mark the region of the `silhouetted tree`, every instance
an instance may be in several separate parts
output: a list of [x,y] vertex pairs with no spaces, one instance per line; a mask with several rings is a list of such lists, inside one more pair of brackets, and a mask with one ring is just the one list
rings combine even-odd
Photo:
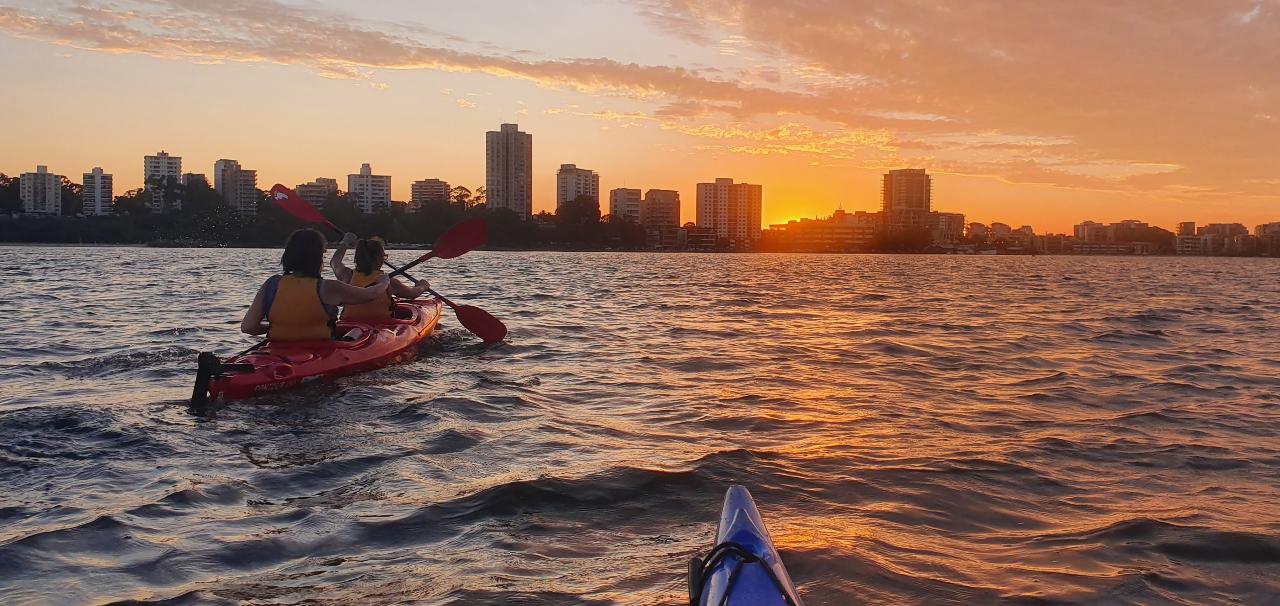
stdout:
[[561,226],[595,225],[600,223],[601,215],[600,205],[596,198],[586,195],[582,195],[561,205],[556,214],[557,221]]
[[160,176],[156,175],[147,181],[148,188],[157,191],[161,192],[162,203],[161,208],[161,213],[167,213],[172,211],[181,207],[183,203],[183,196],[185,189],[175,176]]
[[144,216],[150,213],[149,205],[151,200],[151,193],[143,187],[138,189],[130,190],[123,194],[115,197],[113,203],[114,213],[118,215],[127,215],[136,217],[140,216]]
[[453,203],[465,208],[471,204],[472,196],[471,190],[463,186],[456,186],[450,189],[450,199]]
[[0,172],[0,212],[7,213],[17,213],[22,212],[23,208],[22,202],[20,196],[20,177],[10,177]]
[[70,181],[66,176],[60,176],[60,191],[62,211],[62,215],[67,216],[74,216],[81,213],[83,205],[82,188],[82,184]]
[[365,235],[361,230],[364,226],[365,217],[358,208],[354,196],[348,192],[340,191],[329,196],[326,200],[324,208],[324,213],[335,225],[339,225],[348,230],[355,230],[356,234]]

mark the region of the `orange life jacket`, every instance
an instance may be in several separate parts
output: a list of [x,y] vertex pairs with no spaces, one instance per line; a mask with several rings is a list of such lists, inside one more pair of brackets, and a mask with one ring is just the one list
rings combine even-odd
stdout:
[[324,305],[319,296],[320,278],[284,274],[276,282],[274,295],[270,300],[267,316],[269,324],[268,341],[296,341],[329,340],[333,338],[332,323],[334,318],[328,306]]
[[[348,305],[343,308],[342,315],[343,320],[381,320],[390,319],[392,310],[395,306],[389,289],[373,301],[361,304]],[[373,284],[383,273],[380,269],[367,274],[353,269],[350,285],[363,288]]]

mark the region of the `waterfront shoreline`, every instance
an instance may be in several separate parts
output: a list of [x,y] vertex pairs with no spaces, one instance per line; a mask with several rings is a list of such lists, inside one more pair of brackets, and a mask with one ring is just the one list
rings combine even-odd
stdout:
[[[553,248],[549,247],[531,248],[486,248],[477,248],[476,251],[521,253],[544,252],[567,253],[686,254],[799,255],[814,255],[921,256],[984,257],[1067,257],[1092,258],[1102,257],[1125,258],[1226,258],[1249,259],[1280,259],[1275,256],[1145,254],[1073,254],[1037,252],[1033,253],[1021,252],[989,254],[942,252],[858,251],[752,251],[730,250],[677,250],[643,249],[577,248]],[[0,247],[43,248],[149,248],[183,250],[220,249],[276,249],[280,246],[255,244],[199,245],[170,246],[147,243],[76,243],[54,242],[0,242]],[[421,251],[430,250],[430,246],[387,245],[387,250],[402,251]]]

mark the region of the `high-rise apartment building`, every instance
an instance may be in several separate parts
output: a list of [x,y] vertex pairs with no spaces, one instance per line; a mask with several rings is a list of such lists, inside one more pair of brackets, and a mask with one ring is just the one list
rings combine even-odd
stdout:
[[81,213],[86,216],[98,216],[112,213],[113,193],[113,178],[111,174],[105,173],[101,167],[95,167],[90,171],[82,174],[82,208]]
[[1176,234],[1178,236],[1193,236],[1197,235],[1196,224],[1193,220],[1190,222],[1178,222]]
[[369,214],[377,212],[384,212],[390,209],[391,201],[391,176],[385,175],[373,175],[370,164],[363,163],[359,174],[348,174],[348,192],[355,198],[356,204],[362,213]]
[[731,178],[718,178],[712,183],[697,183],[697,227],[702,228],[714,228],[718,238],[729,241],[730,246],[743,247],[759,239],[761,233],[762,186],[744,183],[735,184]]
[[640,222],[645,229],[648,242],[652,245],[662,247],[671,247],[676,245],[679,237],[680,217],[680,200],[678,191],[671,190],[649,189],[646,193],[641,205]]
[[657,229],[662,230],[679,228],[680,222],[681,206],[679,192],[674,190],[650,189],[645,193],[645,197],[641,206],[640,221],[645,228],[651,230]]
[[925,169],[899,169],[890,171],[883,176],[882,195],[882,207],[888,227],[892,230],[929,227],[932,200],[931,177],[927,175]]
[[295,188],[295,191],[299,197],[310,205],[318,210],[323,211],[328,198],[338,192],[338,185],[336,179],[320,177],[309,183],[298,184]]
[[23,213],[55,215],[60,215],[62,211],[61,176],[48,171],[46,165],[38,165],[36,171],[21,174],[19,181],[19,193],[23,206]]
[[424,204],[431,202],[448,202],[450,193],[450,185],[445,181],[438,179],[426,179],[413,182],[411,189],[410,208],[412,212],[420,212]]
[[[178,156],[173,156],[162,150],[155,155],[144,156],[144,180],[145,186],[151,193],[151,211],[157,213],[165,211],[164,188],[161,182],[170,178],[176,181],[180,179],[182,174],[182,158]],[[181,201],[176,199],[177,208],[181,208]]]
[[227,204],[243,215],[256,215],[259,198],[256,177],[256,171],[244,169],[237,160],[221,159],[214,164],[214,189],[224,200]]
[[557,199],[556,203],[557,213],[564,203],[572,201],[582,196],[593,198],[599,205],[599,175],[592,170],[580,168],[573,164],[562,164],[557,172]]
[[488,209],[508,209],[527,221],[532,216],[532,134],[519,131],[517,124],[501,124],[500,130],[486,132],[486,192]]
[[608,213],[613,220],[628,220],[637,224],[641,223],[643,201],[640,189],[622,188],[610,189]]

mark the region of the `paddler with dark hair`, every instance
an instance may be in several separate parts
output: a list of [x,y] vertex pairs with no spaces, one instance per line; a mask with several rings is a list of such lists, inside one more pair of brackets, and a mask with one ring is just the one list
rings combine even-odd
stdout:
[[[336,248],[330,260],[330,265],[337,279],[357,287],[362,287],[386,277],[381,268],[386,258],[385,245],[382,239],[377,237],[357,240],[354,234],[348,233]],[[384,320],[392,318],[395,307],[392,295],[405,299],[416,299],[431,287],[426,280],[418,280],[413,287],[393,279],[384,294],[372,302],[345,306],[342,311],[342,320]],[[355,269],[349,268],[343,262],[347,249],[354,246],[355,251],[354,257]]]
[[313,229],[300,229],[290,234],[281,258],[283,273],[270,278],[259,288],[252,304],[242,320],[241,331],[253,335],[266,334],[269,341],[308,341],[333,339],[338,306],[365,304],[386,296],[389,281],[385,276],[372,280],[364,287],[355,287],[343,281],[323,279],[321,273],[326,245],[325,236]]

